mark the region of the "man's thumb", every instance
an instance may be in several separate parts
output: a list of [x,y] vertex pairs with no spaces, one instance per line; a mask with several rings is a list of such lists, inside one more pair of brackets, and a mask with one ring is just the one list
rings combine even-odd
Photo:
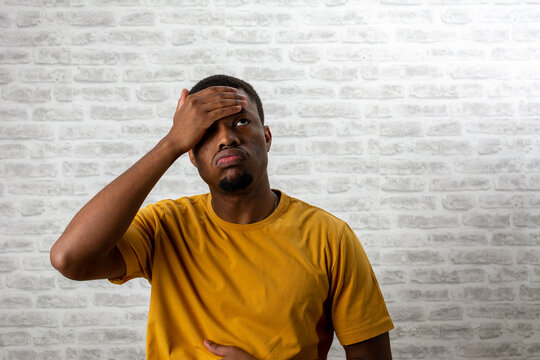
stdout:
[[188,90],[184,88],[182,91],[181,96],[178,102],[178,104],[176,110],[177,112],[184,103],[185,103],[186,99],[189,94],[189,92]]
[[224,356],[228,355],[232,347],[223,345],[217,344],[209,340],[205,339],[204,342],[205,347],[211,352],[216,355],[220,356]]

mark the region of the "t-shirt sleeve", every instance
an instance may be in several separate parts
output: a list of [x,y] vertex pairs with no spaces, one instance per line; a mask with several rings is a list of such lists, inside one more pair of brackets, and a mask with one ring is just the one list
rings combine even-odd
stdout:
[[376,278],[363,247],[355,234],[346,223],[339,240],[331,271],[331,313],[334,329],[339,340],[342,345],[349,345],[366,340],[391,330],[394,326],[388,312]]
[[155,239],[160,230],[159,216],[153,204],[149,204],[138,212],[128,229],[121,239],[116,245],[123,257],[126,267],[126,273],[122,276],[114,278],[110,278],[109,281],[115,284],[122,284],[134,278],[144,277],[151,283]]

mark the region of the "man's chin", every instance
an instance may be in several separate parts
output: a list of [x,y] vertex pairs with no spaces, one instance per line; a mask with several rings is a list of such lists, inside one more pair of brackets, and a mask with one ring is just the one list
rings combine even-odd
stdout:
[[221,179],[218,184],[219,188],[226,193],[233,193],[240,192],[248,188],[254,180],[253,176],[249,173],[245,171],[242,171],[239,173],[228,175]]

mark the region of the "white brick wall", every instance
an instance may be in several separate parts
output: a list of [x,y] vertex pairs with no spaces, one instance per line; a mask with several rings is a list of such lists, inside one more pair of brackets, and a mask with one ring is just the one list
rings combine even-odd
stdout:
[[[0,359],[143,359],[149,288],[145,281],[133,281],[120,288],[103,281],[76,283],[63,278],[50,267],[47,252],[73,215],[90,197],[150,149],[167,132],[180,91],[206,75],[222,72],[245,78],[260,91],[274,137],[270,168],[271,185],[320,206],[347,220],[361,239],[374,266],[397,328],[391,334],[395,359],[540,359],[540,0],[2,0],[0,12]],[[181,158],[157,185],[147,202],[207,191],[186,158]],[[331,359],[345,358],[336,342]]]

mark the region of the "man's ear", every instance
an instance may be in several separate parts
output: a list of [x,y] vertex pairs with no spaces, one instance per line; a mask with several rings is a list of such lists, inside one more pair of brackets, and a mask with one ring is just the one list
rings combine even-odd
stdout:
[[196,168],[198,167],[197,164],[197,162],[194,155],[192,150],[189,150],[188,154],[191,162]]
[[265,140],[266,142],[267,152],[269,152],[271,147],[272,139],[272,135],[270,129],[268,125],[265,125],[264,128]]

